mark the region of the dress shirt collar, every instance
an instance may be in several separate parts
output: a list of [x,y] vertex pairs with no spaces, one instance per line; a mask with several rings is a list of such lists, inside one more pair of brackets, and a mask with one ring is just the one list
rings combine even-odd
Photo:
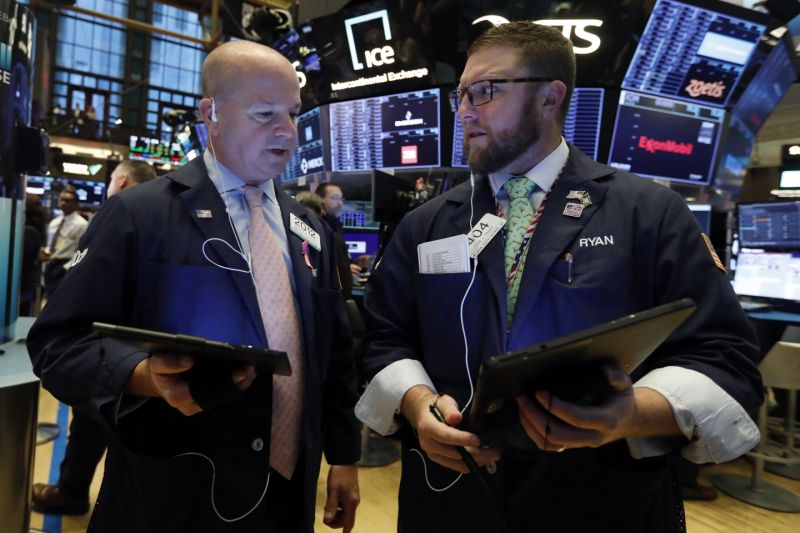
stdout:
[[[247,183],[245,182],[219,161],[214,156],[207,148],[203,155],[207,172],[219,194],[224,198],[223,193],[234,192],[239,192]],[[266,195],[269,200],[274,206],[278,206],[275,189],[274,180],[270,179],[257,185]]]
[[[554,151],[536,165],[523,174],[532,181],[543,191],[548,192],[557,178],[565,164],[569,155],[569,149],[563,137],[561,137],[561,141]],[[495,197],[504,194],[502,187],[506,180],[511,177],[508,173],[498,172],[489,175],[490,184]]]

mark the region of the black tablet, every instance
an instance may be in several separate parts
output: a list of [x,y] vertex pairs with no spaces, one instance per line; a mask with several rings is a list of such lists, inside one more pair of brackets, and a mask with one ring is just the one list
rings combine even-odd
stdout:
[[479,374],[467,430],[482,433],[519,422],[515,396],[521,393],[531,394],[538,390],[547,390],[566,400],[584,404],[599,403],[611,390],[599,366],[606,361],[614,362],[629,374],[645,360],[695,309],[693,301],[687,298],[623,317],[595,327],[492,358],[484,363]]
[[189,335],[177,334],[98,322],[93,322],[92,329],[96,332],[108,337],[120,339],[140,347],[145,352],[183,353],[210,360],[225,361],[236,361],[254,366],[262,371],[268,371],[274,374],[289,376],[292,372],[288,358],[285,352],[243,345],[232,344]]

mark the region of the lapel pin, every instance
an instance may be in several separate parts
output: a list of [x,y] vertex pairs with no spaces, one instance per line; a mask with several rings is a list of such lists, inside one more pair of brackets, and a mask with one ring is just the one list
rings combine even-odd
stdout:
[[565,205],[562,215],[569,216],[575,218],[579,218],[582,214],[584,208],[583,204],[570,202]]
[[592,203],[589,194],[585,191],[580,190],[578,191],[571,190],[566,197],[568,199],[574,199],[579,201],[582,207],[587,207],[593,204]]
[[203,209],[199,209],[195,211],[197,218],[202,219],[209,219],[213,218],[211,210]]

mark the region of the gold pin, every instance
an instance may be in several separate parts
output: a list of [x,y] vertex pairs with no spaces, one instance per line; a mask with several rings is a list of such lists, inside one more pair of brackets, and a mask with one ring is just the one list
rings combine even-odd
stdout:
[[575,218],[579,218],[582,214],[584,207],[581,203],[573,203],[571,202],[566,204],[562,214],[568,216]]

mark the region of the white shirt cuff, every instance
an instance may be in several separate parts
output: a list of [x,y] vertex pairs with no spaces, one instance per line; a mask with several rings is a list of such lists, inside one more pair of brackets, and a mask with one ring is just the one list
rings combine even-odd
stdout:
[[[634,388],[644,387],[652,389],[664,396],[672,407],[677,422],[682,432],[691,442],[680,450],[683,456],[695,463],[721,463],[739,457],[758,443],[760,435],[756,425],[741,405],[708,377],[694,370],[681,367],[671,366],[654,370],[635,383]],[[674,439],[652,438],[627,438],[628,445],[632,456],[638,458],[661,455],[674,450]]]
[[400,426],[394,416],[399,413],[402,400],[406,392],[411,388],[417,385],[427,385],[433,392],[437,392],[431,380],[420,361],[413,359],[401,359],[384,368],[371,381],[355,407],[355,415],[363,423],[381,435],[385,436],[396,432]]

